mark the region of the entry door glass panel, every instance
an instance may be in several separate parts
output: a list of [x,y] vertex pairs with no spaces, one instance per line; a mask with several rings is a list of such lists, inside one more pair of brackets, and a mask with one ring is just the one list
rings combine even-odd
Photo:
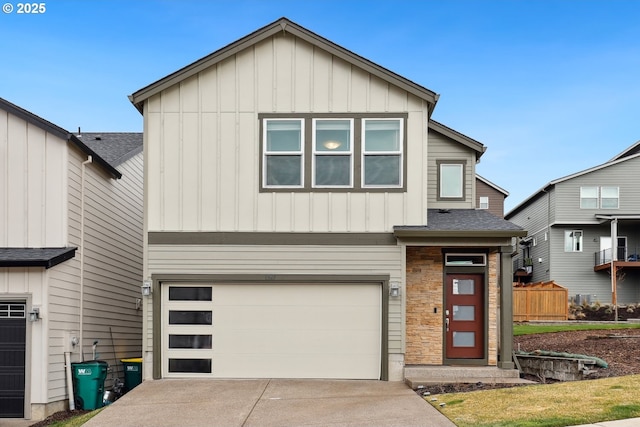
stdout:
[[484,303],[484,274],[447,274],[446,279],[446,300],[445,323],[446,359],[481,359],[485,356],[484,339]]
[[202,377],[211,376],[213,372],[213,354],[215,343],[213,329],[214,318],[212,285],[171,284],[163,286],[163,326],[162,341],[165,354],[162,359],[163,376],[168,377],[176,376],[183,377],[195,376]]

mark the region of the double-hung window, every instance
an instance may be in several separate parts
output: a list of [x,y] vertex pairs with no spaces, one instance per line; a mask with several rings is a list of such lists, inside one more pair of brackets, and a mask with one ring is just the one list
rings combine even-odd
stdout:
[[402,150],[403,146],[402,121],[398,119],[363,119],[364,139],[362,154],[363,171],[362,182],[362,187],[402,187],[403,170],[402,165]]
[[619,205],[619,187],[606,187],[602,186],[601,189],[601,209],[618,209]]
[[304,121],[297,119],[271,119],[265,121],[263,132],[264,149],[263,166],[263,186],[276,188],[281,187],[302,187],[304,180]]
[[594,186],[589,186],[587,187],[580,187],[580,209],[598,209],[598,187]]
[[387,191],[398,192],[405,191],[406,147],[406,130],[407,114],[386,114],[377,113],[365,114],[329,113],[307,114],[286,114],[265,113],[259,115],[262,130],[261,139],[261,191],[373,191]]
[[314,119],[313,146],[313,187],[353,187],[353,133],[352,129],[353,119]]

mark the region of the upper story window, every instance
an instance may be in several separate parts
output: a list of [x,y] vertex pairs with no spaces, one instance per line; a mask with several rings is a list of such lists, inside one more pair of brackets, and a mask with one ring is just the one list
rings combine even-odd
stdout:
[[489,197],[487,196],[481,196],[479,199],[479,208],[482,209],[489,209]]
[[283,115],[279,114],[260,114],[262,151],[261,172],[261,191],[405,191],[406,147],[405,127],[407,114],[378,114],[357,115],[339,114],[318,114],[314,115],[300,114]]
[[601,209],[618,209],[619,205],[619,187],[606,187],[602,186],[601,189]]
[[619,187],[604,186],[600,187],[596,186],[585,186],[580,188],[580,209],[618,209],[619,205]]
[[464,175],[466,162],[462,161],[437,161],[438,169],[438,200],[464,200],[464,186],[465,182]]
[[565,252],[582,252],[583,234],[582,230],[565,230]]
[[303,171],[304,149],[304,122],[300,120],[283,120],[276,119],[267,121],[264,127],[264,154],[263,185],[273,187],[302,187],[304,179]]

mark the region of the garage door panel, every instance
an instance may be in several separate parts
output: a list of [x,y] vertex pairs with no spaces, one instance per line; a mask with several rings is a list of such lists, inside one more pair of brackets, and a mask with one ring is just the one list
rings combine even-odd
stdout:
[[214,332],[214,355],[229,354],[330,354],[338,353],[346,355],[377,355],[379,351],[379,344],[372,346],[379,336],[377,331],[367,331],[355,335],[352,331],[314,330],[312,334],[305,330],[289,331],[262,331],[258,334],[254,331],[239,331],[222,331],[218,333]]
[[324,378],[347,379],[379,379],[379,358],[375,356],[359,358],[359,362],[345,366],[343,355],[306,355],[302,356],[265,354],[267,355],[244,354],[242,355],[224,355],[216,358],[213,369],[216,377],[227,378]]
[[330,307],[331,315],[327,316],[328,307],[308,306],[276,306],[266,307],[250,306],[252,307],[234,306],[216,307],[213,317],[214,329],[218,324],[231,325],[236,330],[267,330],[271,329],[284,330],[295,330],[299,329],[310,330],[343,330],[347,324],[350,330],[367,330],[372,328],[377,329],[377,322],[379,318],[378,306],[363,306],[355,307],[337,306]]
[[[378,283],[348,283],[244,284],[209,284],[211,300],[165,300],[164,319],[164,345],[163,370],[165,376],[211,376],[221,378],[323,378],[380,379],[382,318],[382,286]],[[211,372],[196,372],[198,358],[211,361]],[[211,311],[211,324],[196,324],[200,319],[209,320],[205,315],[191,316],[188,311]],[[192,324],[169,324],[170,310],[186,312],[172,315],[179,322],[193,320]],[[189,289],[182,293],[187,296],[203,294],[203,299],[209,298],[207,291]],[[211,348],[206,338],[174,338],[179,334],[211,336]],[[194,372],[189,372],[189,358],[194,361]],[[173,334],[174,347],[167,348]],[[179,367],[172,371],[168,367],[171,363]]]

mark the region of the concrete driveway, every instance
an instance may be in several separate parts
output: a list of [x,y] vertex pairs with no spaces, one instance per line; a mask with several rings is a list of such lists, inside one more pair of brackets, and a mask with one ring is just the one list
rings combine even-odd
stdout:
[[363,426],[456,426],[402,382],[395,382],[348,380],[210,380],[206,379],[166,380],[146,381],[112,404],[86,423],[83,427],[109,427],[120,426],[143,427],[178,426],[245,426]]

